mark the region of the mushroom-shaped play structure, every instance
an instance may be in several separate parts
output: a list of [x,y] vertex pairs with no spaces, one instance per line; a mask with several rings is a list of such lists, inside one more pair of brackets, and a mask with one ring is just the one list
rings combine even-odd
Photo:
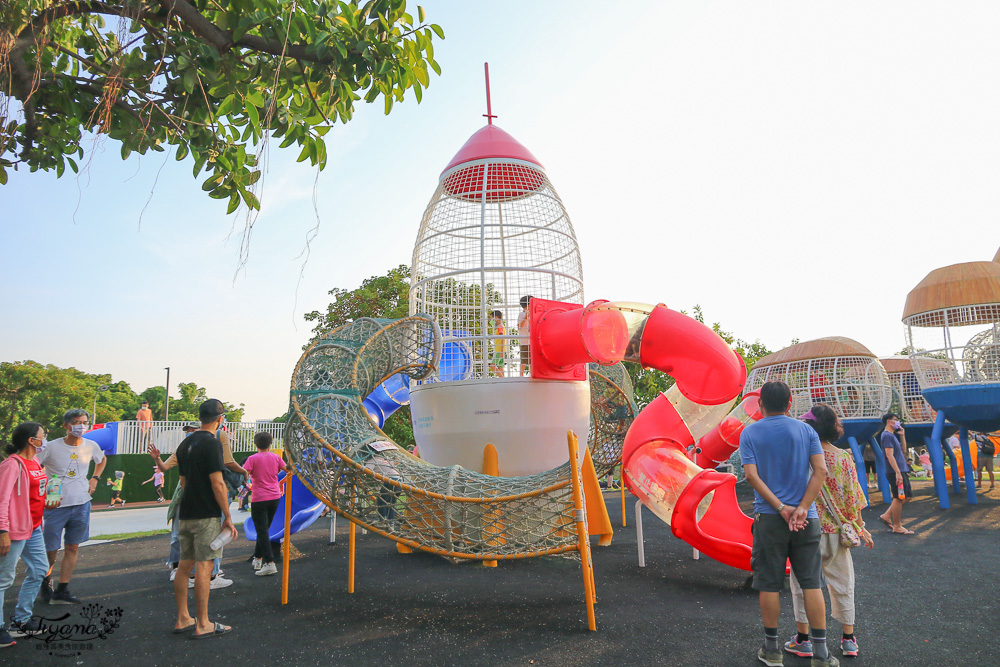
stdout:
[[[929,448],[934,472],[935,488],[942,509],[950,506],[940,441],[944,434],[946,420],[960,427],[959,434],[963,459],[970,460],[968,430],[989,432],[1000,428],[1000,251],[993,261],[980,261],[957,264],[933,270],[907,296],[903,317],[913,368],[925,399],[937,413]],[[965,467],[967,501],[977,503],[973,469]],[[960,491],[958,475],[953,475],[954,491]],[[953,471],[958,469],[952,459]]]
[[[843,337],[828,337],[796,344],[760,359],[749,374],[745,389],[745,394],[758,389],[766,382],[780,380],[788,384],[792,392],[791,415],[796,417],[806,412],[816,403],[827,403],[834,409],[843,422],[844,440],[850,445],[857,464],[859,477],[863,476],[864,467],[860,443],[869,442],[882,428],[881,416],[890,408],[892,391],[886,371],[873,353],[856,341]],[[884,478],[884,462],[880,447],[876,443],[873,448],[876,454],[880,478]]]

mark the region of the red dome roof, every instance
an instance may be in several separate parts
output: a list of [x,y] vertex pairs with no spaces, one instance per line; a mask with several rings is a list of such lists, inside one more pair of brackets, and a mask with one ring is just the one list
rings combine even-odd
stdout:
[[504,158],[530,162],[542,168],[541,164],[533,154],[509,134],[495,125],[487,125],[474,133],[452,159],[442,173],[446,172],[456,166],[466,162],[491,158]]

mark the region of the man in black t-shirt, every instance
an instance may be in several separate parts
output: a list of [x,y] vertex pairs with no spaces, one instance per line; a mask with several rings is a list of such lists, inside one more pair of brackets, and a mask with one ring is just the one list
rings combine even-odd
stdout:
[[[213,560],[221,555],[221,549],[213,549],[211,543],[224,531],[229,531],[233,540],[238,536],[230,514],[226,486],[222,476],[223,464],[222,445],[214,435],[224,422],[224,406],[218,399],[209,399],[199,406],[201,428],[183,441],[176,452],[183,494],[178,512],[180,548],[180,561],[174,582],[177,616],[174,633],[183,633],[193,630],[195,639],[212,637],[230,632],[230,626],[210,622],[208,618],[208,601]],[[193,567],[195,571],[196,620],[189,614],[187,601],[188,577]]]

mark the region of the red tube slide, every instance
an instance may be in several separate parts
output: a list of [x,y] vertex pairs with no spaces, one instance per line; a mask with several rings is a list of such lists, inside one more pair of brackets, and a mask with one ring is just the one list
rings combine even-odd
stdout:
[[[708,556],[733,567],[750,570],[752,520],[741,511],[735,497],[735,476],[702,469],[699,464],[713,467],[728,458],[737,447],[743,427],[760,418],[756,394],[748,395],[733,411],[729,409],[745,383],[746,369],[742,359],[710,328],[665,306],[596,302],[584,307],[532,300],[532,373],[535,377],[536,365],[550,377],[573,378],[569,370],[574,364],[634,361],[670,374],[676,384],[653,401],[636,418],[626,436],[622,457],[623,478],[629,490],[671,527],[672,533]],[[700,438],[697,464],[688,457],[688,449]]]

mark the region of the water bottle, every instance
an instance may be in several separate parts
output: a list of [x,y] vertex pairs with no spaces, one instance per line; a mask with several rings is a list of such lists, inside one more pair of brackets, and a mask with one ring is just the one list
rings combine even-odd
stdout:
[[231,542],[233,538],[232,533],[229,529],[224,528],[219,534],[210,544],[210,548],[213,550],[218,550]]
[[49,481],[47,487],[46,504],[53,505],[61,501],[61,480],[54,473],[52,477]]
[[898,491],[898,495],[896,496],[900,499],[904,499],[905,498],[904,487],[903,483],[899,482],[897,487]]

